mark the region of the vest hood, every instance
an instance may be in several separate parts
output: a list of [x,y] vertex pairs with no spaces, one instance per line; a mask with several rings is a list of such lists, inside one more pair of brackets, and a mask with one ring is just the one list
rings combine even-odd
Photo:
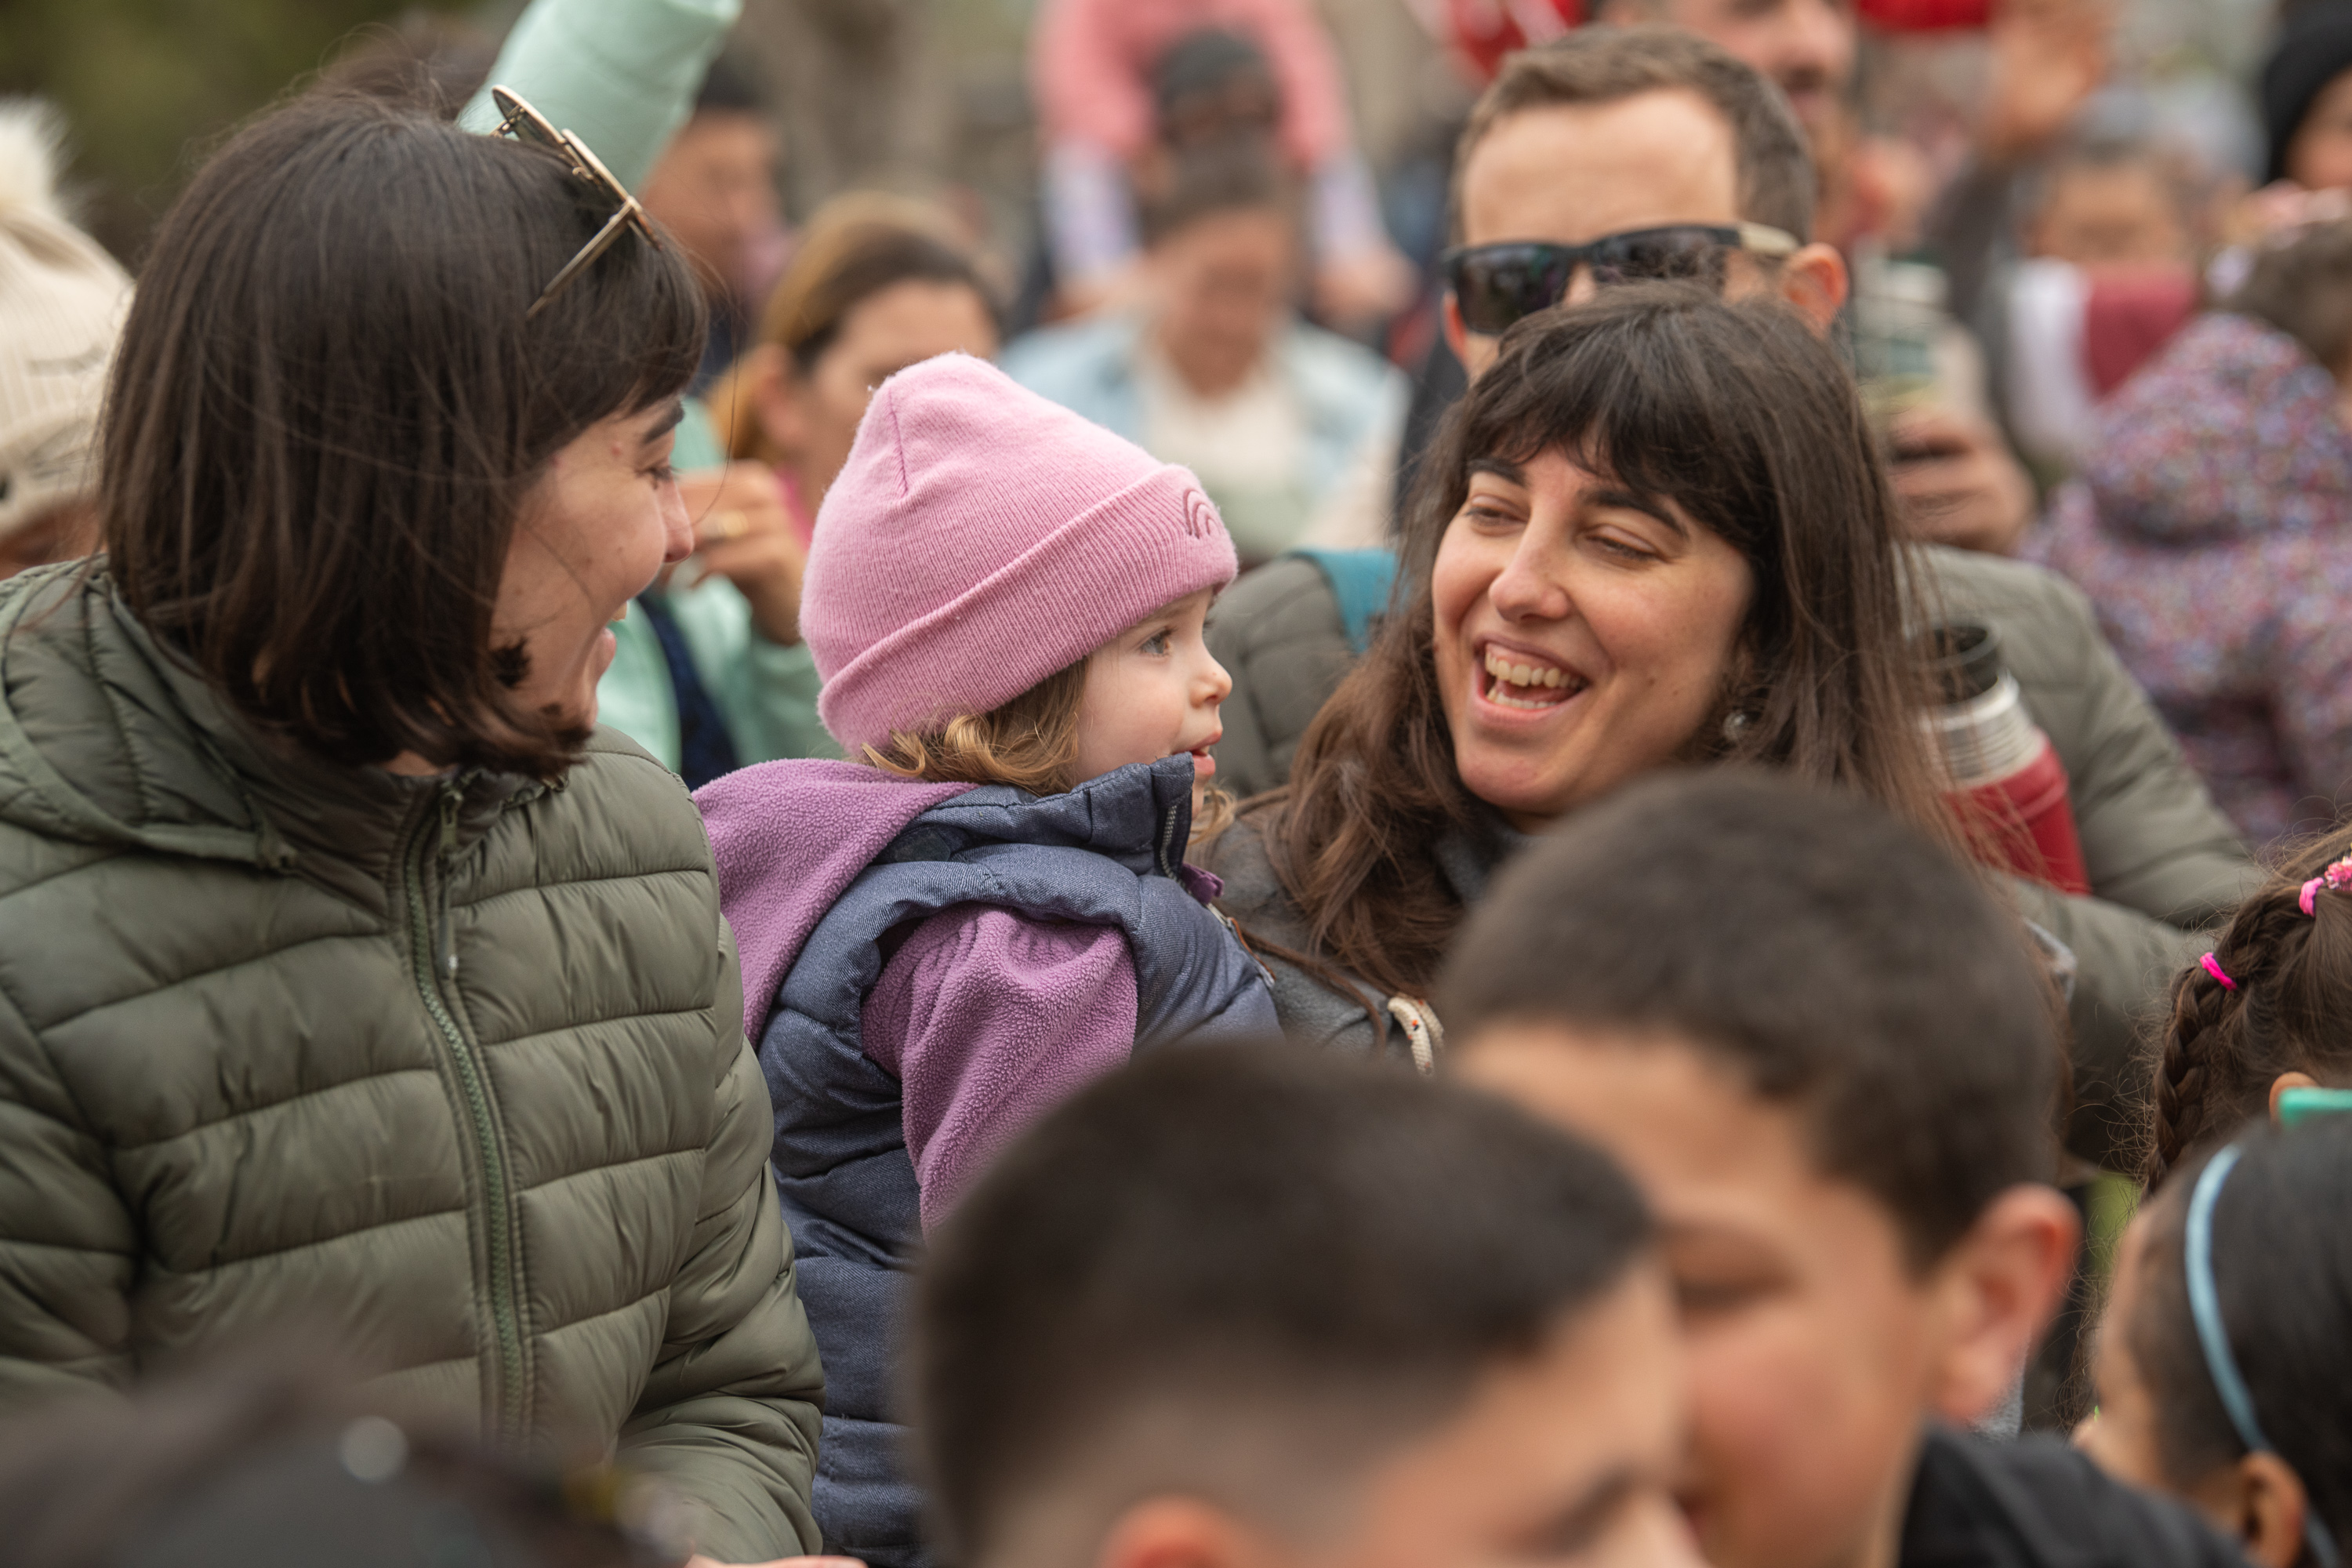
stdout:
[[[1057,795],[1036,797],[1009,786],[924,783],[898,778],[866,765],[835,761],[784,761],[750,766],[715,781],[696,794],[719,865],[723,909],[736,932],[742,963],[747,1034],[758,1040],[782,982],[816,926],[854,880],[922,816],[941,836],[963,846],[981,841],[1076,847],[1108,856],[1135,874],[1179,877],[1191,820],[1192,760],[1180,756],[1120,768]],[[930,850],[909,844],[905,858],[920,858]]]

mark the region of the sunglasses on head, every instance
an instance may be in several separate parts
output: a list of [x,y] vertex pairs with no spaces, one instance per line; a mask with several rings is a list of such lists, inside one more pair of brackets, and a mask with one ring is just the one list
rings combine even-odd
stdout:
[[1465,329],[1483,334],[1497,334],[1525,316],[1560,303],[1579,268],[1589,268],[1598,288],[1633,281],[1680,279],[1702,282],[1719,290],[1725,281],[1727,255],[1735,249],[1771,258],[1790,256],[1801,247],[1793,235],[1768,226],[1746,223],[1736,225],[1679,225],[1620,232],[1572,246],[1536,242],[1507,242],[1449,249],[1439,262],[1455,298]]
[[495,132],[553,153],[568,165],[572,174],[616,206],[612,216],[549,283],[526,312],[525,321],[532,319],[631,227],[657,250],[663,246],[644,208],[574,134],[556,128],[520,96],[499,85],[491,89],[494,103],[502,117]]

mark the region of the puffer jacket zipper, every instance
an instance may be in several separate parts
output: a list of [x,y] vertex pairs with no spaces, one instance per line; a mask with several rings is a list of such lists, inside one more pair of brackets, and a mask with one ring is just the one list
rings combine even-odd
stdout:
[[[441,985],[455,981],[457,967],[449,908],[450,872],[467,775],[442,784],[436,807],[419,822],[411,849],[407,893],[413,973],[422,1000],[448,1049],[479,1157],[483,1178],[483,1231],[489,1274],[488,1293],[496,1350],[487,1423],[491,1436],[510,1447],[521,1439],[519,1416],[524,1379],[523,1352],[509,1178],[481,1065],[446,1003]],[[428,902],[427,880],[433,881],[436,897]]]

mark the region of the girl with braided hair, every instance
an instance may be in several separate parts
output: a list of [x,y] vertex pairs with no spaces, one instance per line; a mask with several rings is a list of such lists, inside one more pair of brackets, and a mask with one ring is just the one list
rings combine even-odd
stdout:
[[2159,1039],[2145,1177],[2152,1186],[2200,1145],[2228,1137],[2248,1120],[2274,1114],[2280,1096],[2292,1088],[2352,1085],[2352,828],[2338,828],[2290,857],[2269,883],[2240,907],[2215,946],[2173,982],[2171,1013]]

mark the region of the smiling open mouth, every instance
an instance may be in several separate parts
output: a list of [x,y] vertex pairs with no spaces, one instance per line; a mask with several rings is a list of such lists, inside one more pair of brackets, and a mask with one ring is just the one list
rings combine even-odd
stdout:
[[1587,688],[1589,682],[1574,673],[1554,666],[1514,660],[1492,647],[1486,650],[1480,695],[1499,706],[1525,710],[1542,710],[1560,706]]

